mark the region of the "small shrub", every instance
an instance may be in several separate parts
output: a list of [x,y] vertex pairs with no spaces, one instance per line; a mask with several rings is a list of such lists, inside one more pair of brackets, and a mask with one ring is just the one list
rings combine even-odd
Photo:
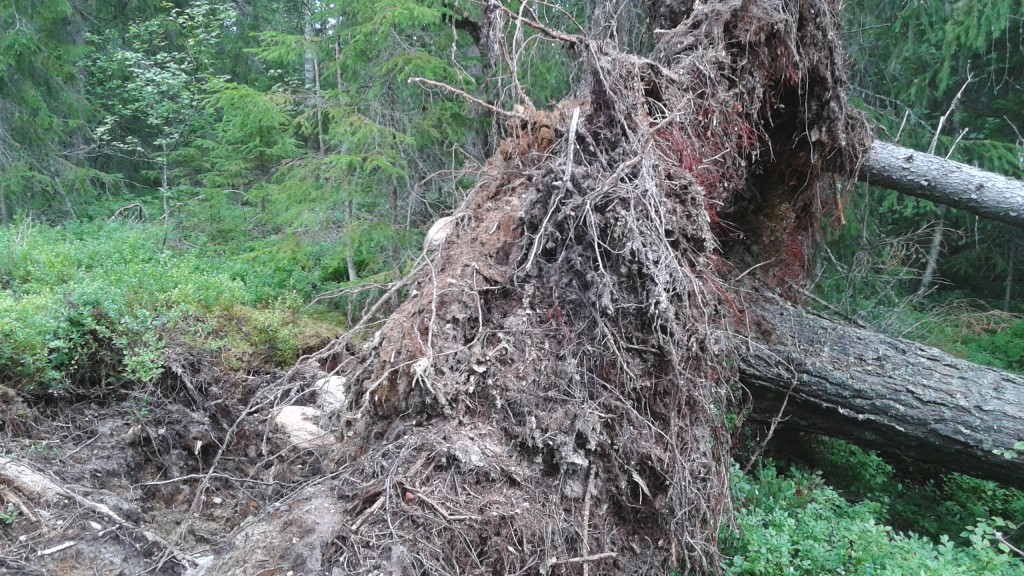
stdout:
[[[933,481],[924,481],[900,476],[896,470],[873,451],[865,451],[852,444],[832,438],[816,437],[810,441],[806,454],[809,465],[819,470],[826,482],[835,487],[847,498],[855,501],[868,500],[878,503],[881,507],[876,517],[902,531],[913,532],[938,541],[943,535],[962,545],[968,541],[960,536],[966,526],[977,523],[979,518],[999,517],[1018,520],[1024,518],[1024,492],[955,473],[938,477]],[[1015,546],[1024,545],[1024,531],[1007,532],[1007,536]]]
[[971,361],[990,365],[998,368],[1020,372],[1024,371],[1024,321],[1018,320],[1006,328],[997,332],[988,332],[981,335],[967,343],[968,357]]
[[[126,382],[153,382],[164,373],[164,352],[169,338],[201,348],[219,349],[225,357],[244,358],[244,362],[283,365],[297,357],[303,323],[297,318],[302,301],[285,287],[246,283],[246,278],[265,278],[255,269],[247,270],[237,261],[230,263],[195,252],[170,251],[163,247],[161,228],[142,224],[100,222],[69,225],[57,228],[27,222],[0,230],[0,362],[0,379],[23,391],[70,389],[83,392]],[[283,271],[270,284],[288,275]],[[219,270],[234,268],[230,273]]]
[[1008,576],[1023,573],[1024,564],[1000,544],[995,532],[1008,526],[1000,521],[983,522],[971,527],[967,546],[961,546],[944,536],[937,543],[912,533],[901,533],[878,521],[881,505],[869,500],[851,504],[822,482],[821,476],[792,470],[785,475],[778,474],[772,462],[765,462],[754,476],[744,476],[734,467],[732,482],[734,512],[733,525],[724,527],[721,542],[727,573],[736,576],[814,575],[831,574],[874,576],[960,575],[965,576]]
[[8,503],[4,509],[0,509],[0,524],[7,526],[14,524],[18,518],[19,514],[19,511],[14,503]]

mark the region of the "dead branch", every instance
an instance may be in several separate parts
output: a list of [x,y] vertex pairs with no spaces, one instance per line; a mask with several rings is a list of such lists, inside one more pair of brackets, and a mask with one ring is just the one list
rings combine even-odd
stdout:
[[588,42],[587,38],[583,36],[572,35],[557,31],[534,20],[525,17],[510,10],[506,7],[495,0],[491,0],[491,5],[504,13],[513,19],[519,21],[553,39],[562,42],[568,46],[574,47],[580,44],[584,44]]
[[614,558],[618,555],[616,552],[605,552],[593,555],[577,557],[566,559],[552,561],[551,565],[582,564],[587,563],[594,562],[605,559]]
[[434,87],[458,96],[497,115],[510,118],[514,118],[528,122],[530,119],[526,116],[515,111],[507,111],[496,107],[471,95],[464,91],[447,84],[419,77],[413,77],[408,79],[408,83],[416,83],[425,86]]

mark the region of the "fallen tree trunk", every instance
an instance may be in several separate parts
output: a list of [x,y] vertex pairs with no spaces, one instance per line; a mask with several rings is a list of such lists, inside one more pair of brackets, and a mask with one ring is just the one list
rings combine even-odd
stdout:
[[1024,378],[967,362],[928,346],[892,338],[832,321],[775,299],[756,297],[757,312],[751,312],[752,342],[741,357],[740,379],[754,397],[756,417],[774,418],[785,401],[784,425],[848,440],[866,447],[940,465],[944,469],[1024,488],[1024,458],[1009,459],[994,452],[998,449],[1008,449],[1024,438]]
[[1024,182],[936,156],[884,142],[875,141],[861,168],[857,178],[879,186],[953,207],[1019,227],[1024,227]]

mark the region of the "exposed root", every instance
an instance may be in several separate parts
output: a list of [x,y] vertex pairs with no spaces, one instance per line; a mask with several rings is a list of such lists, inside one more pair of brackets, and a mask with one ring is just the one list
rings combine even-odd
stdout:
[[[348,528],[337,540],[339,566],[356,573],[382,569],[443,574],[579,571],[585,574],[645,573],[681,566],[688,572],[718,573],[717,536],[728,493],[729,439],[723,422],[729,407],[731,303],[719,274],[729,269],[718,256],[721,239],[742,253],[771,253],[773,265],[757,268],[758,275],[788,279],[799,272],[824,200],[818,180],[826,158],[838,154],[854,160],[863,124],[845,108],[832,9],[826,2],[735,2],[698,7],[678,29],[662,31],[654,60],[625,55],[600,42],[543,29],[544,34],[577,49],[589,74],[586,88],[551,113],[517,107],[507,125],[508,138],[484,169],[479,185],[461,211],[469,216],[431,263],[414,277],[409,298],[367,343],[357,347],[347,339],[322,357],[351,383],[346,419],[350,426],[339,489],[354,503]],[[504,11],[509,20],[538,27],[515,13]]]

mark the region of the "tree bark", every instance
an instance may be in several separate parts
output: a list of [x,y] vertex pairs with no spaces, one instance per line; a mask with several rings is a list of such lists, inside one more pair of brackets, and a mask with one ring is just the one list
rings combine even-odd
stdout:
[[741,355],[740,379],[753,395],[756,418],[776,417],[785,401],[784,426],[846,439],[862,446],[940,465],[942,468],[1024,489],[1024,458],[1007,459],[993,450],[1010,448],[1024,437],[1024,378],[967,362],[928,346],[892,338],[832,321],[770,297],[756,296],[747,304],[752,327],[751,344]]
[[858,174],[859,179],[906,194],[926,199],[1019,227],[1024,227],[1024,182],[989,172],[967,165],[885,142],[875,141]]
[[1005,283],[1005,287],[1003,303],[1003,310],[1009,312],[1010,310],[1012,291],[1014,279],[1014,270],[1016,251],[1016,242],[1011,237],[1009,244],[1009,250],[1007,262],[1007,274]]
[[0,181],[0,226],[8,224],[10,220],[8,210],[5,188],[4,184]]
[[925,268],[923,272],[920,286],[917,292],[917,297],[922,298],[928,295],[933,286],[938,266],[938,261],[942,251],[942,247],[945,225],[945,220],[948,209],[948,206],[943,205],[939,210],[933,231],[932,238],[926,262]]

